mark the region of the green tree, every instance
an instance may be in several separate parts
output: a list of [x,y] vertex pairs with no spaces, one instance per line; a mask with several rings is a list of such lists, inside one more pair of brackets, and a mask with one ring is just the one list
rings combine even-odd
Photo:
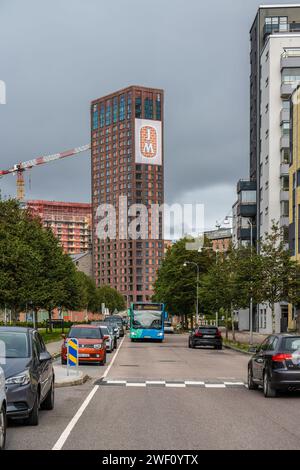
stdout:
[[290,251],[285,248],[285,244],[283,240],[279,224],[273,221],[271,233],[265,235],[260,247],[260,251],[262,258],[261,283],[261,294],[263,301],[269,305],[272,313],[272,331],[275,333],[276,324],[275,319],[275,304],[284,301],[295,303],[299,303],[299,286],[300,282],[299,267],[296,262],[291,259]]
[[[214,254],[209,250],[204,249],[200,252],[186,249],[186,244],[192,241],[187,238],[183,238],[169,248],[160,268],[157,274],[157,279],[154,286],[155,294],[152,300],[164,303],[169,314],[180,316],[185,326],[187,326],[187,320],[195,308],[196,302],[196,292],[197,288],[196,279],[197,274],[195,266],[191,265],[184,266],[184,262],[192,262],[197,264],[199,268],[200,279],[207,272],[208,268],[214,261]],[[208,248],[208,241],[206,240],[204,246]],[[203,310],[200,305],[199,311]]]
[[96,311],[101,312],[101,307],[103,303],[107,307],[112,314],[115,310],[120,311],[125,310],[126,306],[125,300],[122,294],[121,294],[116,290],[107,285],[105,285],[96,289]]

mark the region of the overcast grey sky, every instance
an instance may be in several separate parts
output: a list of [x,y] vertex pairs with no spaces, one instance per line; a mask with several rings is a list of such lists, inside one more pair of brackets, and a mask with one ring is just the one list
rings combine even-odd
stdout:
[[[0,0],[0,79],[7,83],[7,105],[0,105],[0,168],[5,169],[15,163],[41,155],[66,150],[89,142],[89,104],[91,100],[123,87],[133,84],[165,88],[165,168],[166,202],[196,202],[205,204],[205,226],[213,228],[216,220],[221,221],[229,212],[235,197],[235,186],[239,177],[248,177],[249,130],[249,30],[259,4],[258,0],[216,0],[210,3],[199,0],[59,0]],[[27,198],[61,200],[85,202],[90,200],[90,155],[86,153],[79,156],[31,170],[31,190],[27,171]],[[15,176],[7,176],[0,181],[2,194],[15,195]]]

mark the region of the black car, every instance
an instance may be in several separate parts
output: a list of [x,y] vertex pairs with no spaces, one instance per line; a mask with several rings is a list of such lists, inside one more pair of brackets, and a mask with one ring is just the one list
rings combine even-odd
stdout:
[[200,326],[195,329],[190,333],[189,340],[189,348],[194,348],[197,346],[210,346],[216,349],[222,349],[222,338],[221,331],[217,327],[213,326]]
[[248,364],[248,387],[251,391],[261,386],[263,387],[265,397],[275,397],[278,390],[295,390],[300,389],[300,336],[289,334],[275,334],[267,337],[259,347],[255,350],[255,354],[250,360]]
[[25,418],[28,425],[37,425],[39,421],[39,409],[53,410],[54,406],[54,373],[51,354],[47,351],[43,340],[39,333],[35,330],[30,328],[16,327],[0,327],[0,341],[3,341],[5,345],[5,364],[2,364],[5,376],[7,400],[7,418]]
[[105,317],[104,323],[108,323],[117,324],[117,325],[119,328],[120,333],[120,337],[123,337],[125,333],[125,329],[123,323],[122,317],[121,317],[117,315],[113,315]]

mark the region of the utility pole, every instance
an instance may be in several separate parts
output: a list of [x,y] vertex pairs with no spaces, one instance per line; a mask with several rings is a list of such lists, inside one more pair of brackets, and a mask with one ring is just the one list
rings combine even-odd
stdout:
[[196,266],[197,272],[197,278],[196,295],[196,321],[197,327],[199,324],[199,271],[200,273],[199,265],[196,263],[191,261],[187,261],[182,265],[186,267],[189,264]]

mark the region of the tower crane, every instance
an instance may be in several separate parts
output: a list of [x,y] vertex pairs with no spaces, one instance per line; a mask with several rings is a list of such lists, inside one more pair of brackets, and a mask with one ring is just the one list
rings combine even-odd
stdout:
[[59,153],[43,156],[38,157],[28,161],[16,164],[11,168],[7,170],[0,170],[0,178],[6,175],[11,174],[17,174],[17,199],[24,202],[25,194],[25,187],[24,172],[34,167],[51,162],[57,160],[75,155],[82,152],[88,151],[90,148],[90,144],[87,144],[80,147],[77,147],[73,149]]

